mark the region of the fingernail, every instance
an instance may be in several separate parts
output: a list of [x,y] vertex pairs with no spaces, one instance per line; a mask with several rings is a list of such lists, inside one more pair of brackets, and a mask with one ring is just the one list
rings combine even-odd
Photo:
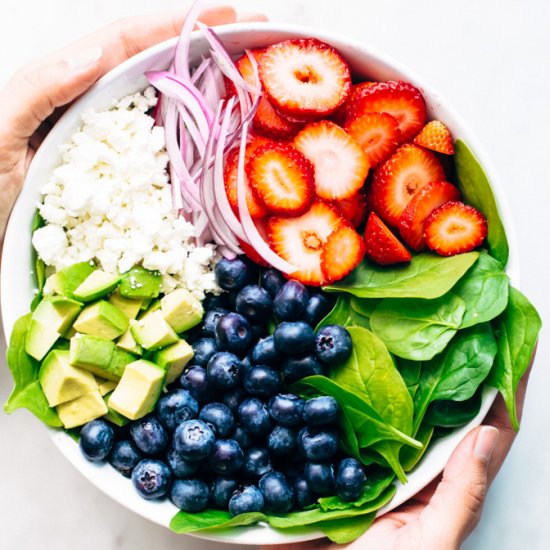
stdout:
[[102,48],[98,46],[85,50],[76,54],[67,60],[68,65],[70,70],[75,71],[79,71],[84,69],[97,62],[102,56]]
[[483,426],[479,432],[476,441],[474,449],[474,454],[478,457],[487,462],[491,459],[497,443],[499,432],[497,428],[490,426]]

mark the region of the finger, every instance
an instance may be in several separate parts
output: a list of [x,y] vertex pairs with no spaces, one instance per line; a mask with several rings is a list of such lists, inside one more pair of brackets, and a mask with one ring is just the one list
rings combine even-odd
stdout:
[[338,547],[336,545],[325,538],[311,541],[304,542],[291,544],[273,545],[264,545],[260,547],[260,550],[334,550]]
[[240,14],[237,18],[237,22],[241,23],[246,22],[265,22],[269,21],[269,19],[265,14],[261,13],[243,13],[245,14]]

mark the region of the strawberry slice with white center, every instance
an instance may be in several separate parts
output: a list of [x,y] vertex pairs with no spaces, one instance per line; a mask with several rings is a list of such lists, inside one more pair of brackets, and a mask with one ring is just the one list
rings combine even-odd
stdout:
[[352,223],[353,226],[357,228],[365,221],[368,211],[366,195],[363,189],[357,193],[348,198],[332,202],[333,206],[348,220]]
[[345,129],[355,140],[362,148],[368,159],[371,167],[374,167],[388,159],[396,150],[402,141],[402,138],[397,121],[394,117],[386,113],[368,113],[360,117],[350,119],[346,124]]
[[283,216],[298,216],[302,214],[308,209],[314,198],[314,169],[312,164],[300,151],[289,145],[275,142],[271,142],[258,148],[247,162],[246,171],[251,187],[261,203],[270,213]]
[[380,265],[391,265],[410,261],[412,257],[410,253],[394,234],[390,230],[373,211],[369,216],[366,227],[364,236],[366,252],[366,256],[371,260]]
[[315,172],[315,189],[318,197],[329,201],[349,198],[355,194],[362,188],[368,173],[369,165],[366,157],[361,147],[340,127],[331,121],[322,121],[308,125],[294,138],[294,146],[300,151],[312,162]]
[[350,92],[346,100],[337,111],[333,114],[332,119],[339,125],[343,126],[348,119],[352,117],[354,110],[355,100],[362,96],[362,89],[377,83],[375,82],[367,81],[352,85]]
[[476,209],[459,201],[452,201],[446,203],[432,212],[425,223],[424,237],[429,248],[439,254],[445,256],[449,256],[469,252],[480,246],[487,235],[487,222],[484,216]]
[[314,38],[281,41],[267,48],[260,62],[259,73],[262,84],[269,100],[279,112],[294,119],[303,121],[321,119],[333,113],[345,100],[351,90],[351,78],[348,65],[333,47]]
[[343,222],[328,238],[324,247],[321,253],[321,268],[327,283],[339,281],[349,274],[361,261],[365,254],[365,245],[363,239],[349,222]]
[[349,108],[350,117],[356,118],[372,112],[389,114],[397,120],[403,141],[407,142],[421,130],[426,120],[426,106],[425,101],[420,91],[409,83],[400,81],[386,81],[362,88],[353,104]]
[[[263,259],[258,253],[255,248],[248,243],[238,238],[239,245],[246,256],[251,260],[257,264],[263,267],[270,267],[270,264]],[[254,223],[259,233],[266,242],[268,241],[267,220],[265,219],[257,219]]]
[[432,212],[447,202],[452,201],[457,201],[460,197],[460,193],[457,187],[447,182],[441,181],[435,181],[427,184],[414,196],[405,209],[399,221],[399,229],[402,237],[406,244],[416,251],[420,251],[424,249],[426,245],[423,237],[425,221]]
[[442,166],[434,154],[411,144],[407,144],[402,146],[384,163],[376,169],[369,193],[369,203],[371,208],[387,223],[393,226],[398,226],[401,215],[410,201],[419,190],[429,182],[445,180],[445,174]]
[[299,217],[293,218],[271,217],[268,222],[268,231],[270,247],[280,256],[299,269],[290,276],[306,285],[319,286],[325,283],[325,276],[321,267],[321,255],[326,242],[329,237],[339,226],[344,220],[333,207],[321,201],[315,201],[307,212]]

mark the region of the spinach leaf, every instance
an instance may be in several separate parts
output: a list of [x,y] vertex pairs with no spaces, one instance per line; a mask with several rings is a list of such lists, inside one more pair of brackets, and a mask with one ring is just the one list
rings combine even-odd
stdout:
[[169,526],[171,530],[179,534],[189,533],[199,530],[223,529],[233,527],[251,525],[267,519],[264,514],[256,512],[241,514],[232,518],[229,511],[213,509],[207,509],[197,513],[189,513],[180,510],[171,520]]
[[373,312],[371,319],[372,331],[380,338],[391,352],[400,357],[418,361],[429,360],[444,349],[460,327],[466,308],[463,300],[459,297],[451,294],[432,300],[388,299],[383,299]]
[[347,544],[352,542],[365,533],[371,526],[376,518],[376,511],[371,513],[353,517],[337,519],[320,522],[315,526],[324,533],[326,537],[336,544]]
[[402,447],[399,456],[402,467],[405,472],[410,472],[420,460],[427,450],[429,444],[433,436],[434,430],[434,426],[424,422],[419,426],[415,437],[423,444],[423,448],[417,449],[410,447]]
[[457,284],[453,288],[451,292],[459,296],[466,303],[466,310],[462,321],[461,328],[465,328],[494,319],[505,310],[508,300],[509,279],[504,270],[503,265],[485,252],[481,252],[477,261]]
[[422,362],[418,361],[412,361],[407,359],[397,358],[397,367],[402,378],[413,400],[418,389],[421,373]]
[[509,302],[504,312],[496,321],[496,331],[498,335],[498,350],[495,363],[487,381],[492,386],[498,389],[502,394],[509,412],[513,427],[516,431],[520,428],[517,416],[515,395],[520,380],[528,368],[533,354],[542,323],[539,314],[526,297],[518,290],[510,287]]
[[15,384],[14,388],[7,402],[4,406],[4,410],[8,414],[19,408],[26,408],[47,425],[53,427],[62,427],[61,423],[55,409],[49,407],[48,403],[38,380],[38,375],[41,364],[25,352],[25,342],[29,327],[31,314],[27,314],[16,321],[13,328],[7,353],[7,364],[12,374]]
[[[46,277],[45,276],[46,267],[44,262],[38,255],[34,247],[32,250],[32,259],[33,271],[36,288],[36,292],[34,298],[31,303],[31,311],[35,310],[42,298],[45,281]],[[45,222],[40,213],[39,209],[36,209],[31,228],[31,233],[44,226]]]
[[364,316],[359,312],[352,308],[350,296],[340,295],[332,310],[328,313],[326,317],[320,321],[316,328],[319,329],[320,327],[332,324],[338,324],[345,327],[352,326],[358,326],[368,328],[370,327],[370,323],[368,317]]
[[416,254],[408,265],[386,267],[377,265],[367,260],[361,263],[349,276],[335,284],[324,287],[327,292],[345,292],[361,298],[421,298],[430,299],[439,297],[448,292],[473,264],[478,257],[478,251],[447,257],[442,257],[432,253]]
[[432,426],[448,428],[453,428],[462,426],[466,424],[476,417],[480,410],[482,402],[482,392],[480,388],[471,398],[464,401],[442,400],[433,401],[429,406],[423,421]]
[[506,235],[490,182],[478,160],[465,143],[460,140],[456,140],[454,157],[457,175],[458,184],[466,203],[470,204],[482,212],[488,221],[488,232],[487,243],[492,256],[505,266],[509,255],[509,249]]

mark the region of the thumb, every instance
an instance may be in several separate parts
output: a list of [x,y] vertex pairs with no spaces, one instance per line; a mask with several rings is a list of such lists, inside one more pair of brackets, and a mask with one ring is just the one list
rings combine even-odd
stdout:
[[482,426],[468,434],[453,453],[444,471],[442,479],[429,503],[419,518],[426,531],[433,534],[434,548],[458,549],[479,521],[488,487],[488,468],[498,440],[499,430],[491,426]]

